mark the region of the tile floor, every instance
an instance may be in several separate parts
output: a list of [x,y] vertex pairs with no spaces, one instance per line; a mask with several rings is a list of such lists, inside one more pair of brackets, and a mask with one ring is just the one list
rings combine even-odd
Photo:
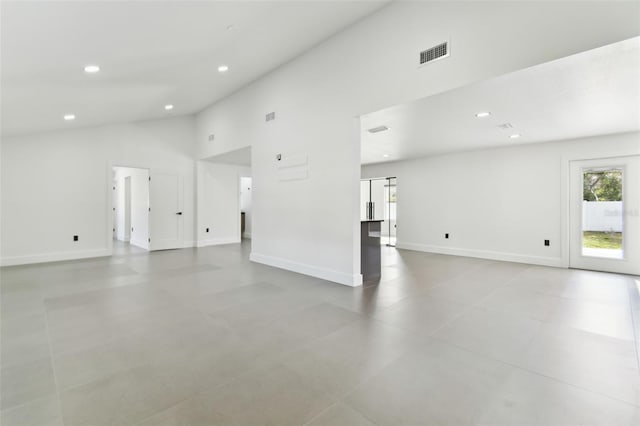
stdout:
[[638,351],[640,323],[640,278],[403,251],[384,247],[384,276],[381,284],[355,289],[248,262],[249,244],[148,253],[117,246],[113,257],[1,269],[1,409],[1,425],[403,425],[640,425],[640,381]]

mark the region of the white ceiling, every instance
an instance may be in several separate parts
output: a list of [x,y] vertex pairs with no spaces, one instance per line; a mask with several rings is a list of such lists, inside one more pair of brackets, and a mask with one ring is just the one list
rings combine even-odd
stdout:
[[[124,1],[3,1],[1,5],[1,69],[2,135],[9,135],[74,127],[81,127],[142,120],[194,113],[245,85],[383,6],[389,0],[371,1]],[[84,74],[83,67],[88,64],[98,64],[102,70],[96,75]],[[62,115],[73,112],[77,117],[74,122],[64,122]],[[218,73],[217,67],[227,63],[231,69],[225,74]],[[169,114],[162,107],[169,103],[176,106]]]
[[[640,130],[640,37],[638,37],[543,64],[451,91],[365,115],[361,119],[361,159],[363,164],[384,162],[450,152],[583,137]],[[381,125],[389,126],[390,130],[372,135],[367,130]],[[476,119],[475,113],[489,110],[492,116]],[[496,126],[511,122],[513,129],[503,130]],[[522,134],[519,139],[509,139],[510,134]]]

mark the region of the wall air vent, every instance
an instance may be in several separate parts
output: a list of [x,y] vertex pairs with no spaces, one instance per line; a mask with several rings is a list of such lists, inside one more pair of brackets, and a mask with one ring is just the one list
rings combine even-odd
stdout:
[[383,132],[389,130],[389,127],[383,125],[377,127],[371,128],[367,130],[370,133],[376,133]]
[[266,113],[265,120],[268,121],[266,122],[275,120],[275,112],[271,112],[267,114]]
[[450,54],[449,46],[448,42],[445,42],[426,50],[420,52],[420,65],[424,64],[448,57]]
[[210,134],[209,136],[208,134],[208,141],[214,141],[215,137],[215,135],[214,134]]

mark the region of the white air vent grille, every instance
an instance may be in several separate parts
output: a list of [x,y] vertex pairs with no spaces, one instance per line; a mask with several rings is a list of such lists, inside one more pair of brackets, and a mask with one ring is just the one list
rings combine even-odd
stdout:
[[215,137],[215,135],[214,134],[210,134],[209,136],[208,134],[208,141],[214,141]]
[[383,132],[390,129],[388,127],[384,125],[382,125],[380,126],[368,129],[368,132],[371,133],[376,133]]
[[505,123],[497,126],[499,128],[503,130],[509,130],[514,128],[514,126],[510,123]]
[[275,120],[275,112],[271,112],[267,114],[266,114],[265,118],[267,122]]
[[440,59],[447,57],[450,55],[449,49],[448,42],[445,42],[426,50],[420,52],[420,65]]

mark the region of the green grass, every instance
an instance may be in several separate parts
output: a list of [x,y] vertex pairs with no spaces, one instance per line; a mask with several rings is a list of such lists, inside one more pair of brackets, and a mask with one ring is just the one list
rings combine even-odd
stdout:
[[619,250],[622,249],[622,233],[618,232],[605,232],[583,231],[583,247],[588,248],[594,248],[615,249]]

